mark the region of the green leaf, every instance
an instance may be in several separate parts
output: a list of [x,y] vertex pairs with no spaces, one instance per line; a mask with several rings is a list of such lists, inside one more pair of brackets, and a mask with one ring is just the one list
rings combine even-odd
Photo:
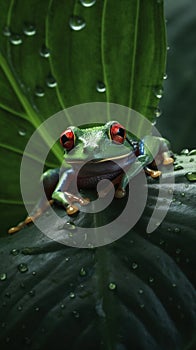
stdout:
[[[12,0],[0,3],[0,25],[1,29],[0,60],[0,93],[1,130],[2,136],[0,145],[4,159],[2,169],[1,185],[5,189],[1,197],[0,209],[4,218],[1,222],[1,227],[3,231],[16,222],[20,210],[15,208],[15,204],[20,203],[22,217],[24,211],[21,204],[21,197],[19,193],[19,165],[25,145],[34,131],[44,120],[60,110],[77,104],[89,102],[112,102],[131,107],[141,113],[152,122],[155,117],[155,113],[159,100],[155,95],[160,90],[165,69],[166,52],[165,33],[165,27],[162,1],[128,0],[119,1],[105,0],[97,0],[92,7],[84,7],[80,1],[64,0],[60,2],[56,0],[31,0],[27,1],[17,0]],[[52,151],[47,163],[57,165],[62,157],[62,152],[56,144]],[[79,18],[87,25],[81,30],[74,30],[70,26],[70,19]],[[104,83],[106,87],[106,92],[98,92],[96,88],[98,82]],[[69,115],[65,116],[65,124],[70,125],[72,121]],[[43,142],[49,142],[47,133],[41,135]]]
[[[135,227],[119,240],[104,247],[93,249],[80,249],[67,247],[47,238],[33,225],[13,236],[1,238],[1,278],[0,282],[2,306],[0,318],[2,327],[1,329],[0,344],[3,349],[27,348],[32,349],[53,349],[54,345],[59,349],[96,349],[130,349],[130,344],[132,349],[153,350],[183,350],[193,348],[194,338],[193,338],[196,315],[195,310],[194,268],[195,262],[195,255],[192,248],[195,242],[195,200],[196,190],[195,183],[188,181],[185,175],[194,168],[189,156],[179,156],[176,161],[183,169],[175,171],[175,179],[174,198],[165,220],[152,234],[146,234],[146,227],[155,205],[151,204],[156,201],[160,185],[157,181],[149,179],[149,196],[144,215]],[[116,198],[115,202],[116,214],[122,206]],[[64,210],[56,208],[57,213],[66,219]],[[83,221],[88,220],[88,214],[84,214]],[[161,198],[164,207],[165,197]]]

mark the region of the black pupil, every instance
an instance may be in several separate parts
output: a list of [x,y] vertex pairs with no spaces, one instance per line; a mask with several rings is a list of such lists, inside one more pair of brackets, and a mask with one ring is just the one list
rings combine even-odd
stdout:
[[117,134],[118,135],[122,137],[123,138],[124,138],[125,132],[126,131],[122,128],[119,128]]
[[68,137],[64,134],[63,136],[62,134],[61,140],[64,145],[67,141],[69,141]]

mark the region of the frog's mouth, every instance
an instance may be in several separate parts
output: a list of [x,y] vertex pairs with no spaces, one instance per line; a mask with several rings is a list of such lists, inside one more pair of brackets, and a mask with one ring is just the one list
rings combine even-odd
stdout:
[[104,158],[98,158],[90,159],[88,162],[88,157],[86,160],[76,159],[66,159],[66,162],[71,165],[78,164],[87,164],[87,162],[90,166],[90,164],[105,163],[109,161],[116,161],[120,161],[120,162],[124,160],[127,159],[135,158],[135,154],[133,153],[128,153],[126,154],[115,156]]

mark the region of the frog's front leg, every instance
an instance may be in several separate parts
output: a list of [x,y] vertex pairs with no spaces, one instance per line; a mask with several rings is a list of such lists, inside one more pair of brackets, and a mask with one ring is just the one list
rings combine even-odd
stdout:
[[89,200],[86,198],[79,197],[70,192],[67,191],[73,181],[75,183],[76,179],[76,175],[73,169],[71,169],[64,172],[61,177],[52,195],[52,200],[56,201],[65,207],[68,215],[72,215],[78,212],[80,208],[74,203],[78,203],[81,205],[85,205],[89,203]]
[[122,177],[121,181],[115,193],[115,197],[118,198],[123,198],[126,194],[126,187],[131,179],[135,177],[143,168],[147,174],[148,173],[151,177],[155,178],[160,176],[161,174],[161,172],[157,170],[152,170],[147,167],[148,164],[152,162],[153,159],[151,155],[145,154],[147,155],[141,155],[137,157],[135,161],[125,173]]

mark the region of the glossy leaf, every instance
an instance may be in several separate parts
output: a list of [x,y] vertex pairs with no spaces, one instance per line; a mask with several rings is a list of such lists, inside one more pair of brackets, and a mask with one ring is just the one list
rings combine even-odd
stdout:
[[[0,3],[0,25],[1,29],[0,60],[0,103],[2,140],[0,144],[4,161],[2,169],[3,173],[1,183],[5,190],[1,198],[1,212],[5,218],[1,222],[3,230],[17,221],[18,211],[12,206],[18,203],[22,207],[21,198],[19,194],[19,165],[22,154],[27,141],[34,131],[44,120],[63,108],[82,103],[95,101],[112,102],[132,107],[143,114],[150,120],[154,120],[154,113],[159,101],[155,94],[160,91],[165,67],[166,46],[165,39],[165,27],[162,1],[128,0],[118,1],[106,0],[98,0],[90,7],[83,6],[82,1],[32,0],[26,1],[14,0]],[[57,165],[63,156],[57,144],[52,151],[48,162]],[[71,118],[67,115],[65,119],[65,124],[71,124]],[[43,142],[47,142],[47,135],[42,134]],[[102,88],[105,83],[106,91]]]
[[[153,350],[174,349],[172,350],[189,349],[193,344],[193,337],[196,314],[195,309],[194,269],[195,263],[195,255],[192,248],[195,242],[195,183],[188,181],[185,174],[192,169],[191,156],[180,156],[176,162],[184,168],[176,171],[174,198],[166,218],[159,228],[151,234],[146,234],[146,226],[151,215],[160,185],[156,180],[149,180],[149,196],[144,215],[135,227],[118,241],[104,247],[93,249],[80,249],[67,247],[47,238],[33,225],[14,236],[1,238],[1,255],[2,259],[0,287],[2,304],[1,315],[1,331],[0,344],[3,349],[14,349],[18,348],[41,349],[65,348],[74,349],[116,349],[130,349],[130,344],[133,349]],[[58,214],[66,219],[64,209],[56,209]],[[122,205],[116,202],[115,209],[117,214]],[[89,214],[84,214],[83,223],[87,222]],[[165,195],[161,201],[164,203]]]

